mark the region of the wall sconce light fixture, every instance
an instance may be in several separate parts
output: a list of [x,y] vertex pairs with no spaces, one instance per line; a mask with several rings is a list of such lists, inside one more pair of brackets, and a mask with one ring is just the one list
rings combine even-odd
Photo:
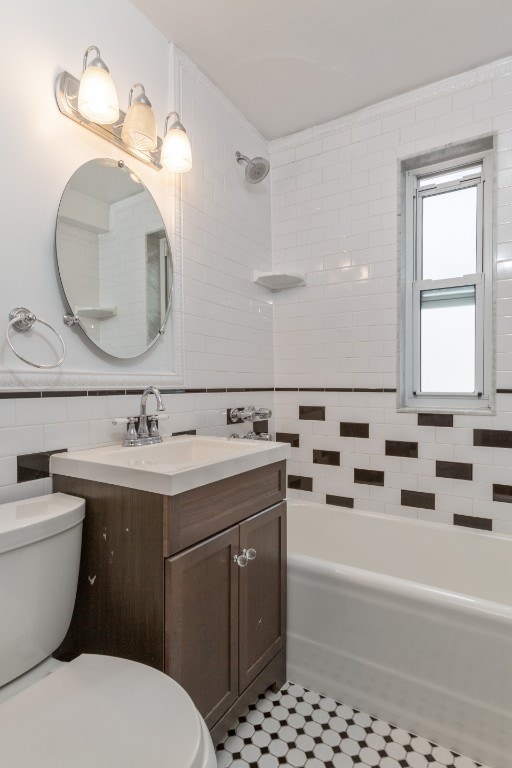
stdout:
[[[121,133],[121,139],[128,146],[147,151],[155,151],[157,144],[157,134],[156,119],[150,102],[145,93],[144,85],[137,83],[132,86],[129,95],[129,107],[125,117],[123,127]],[[141,88],[141,93],[133,99],[133,93],[136,88]]]
[[[145,163],[159,170],[164,165],[167,169],[181,173],[192,169],[192,160],[190,142],[176,112],[170,112],[165,121],[165,155],[162,139],[158,137],[154,112],[141,84],[135,84],[130,91],[128,110],[126,114],[119,109],[115,86],[97,46],[90,46],[84,55],[84,70],[80,81],[68,72],[62,72],[56,83],[56,99],[60,111],[69,118]],[[167,131],[168,119],[174,115],[176,118]],[[88,56],[93,51],[97,52],[95,58],[88,63]],[[135,88],[140,88],[142,92],[134,97]]]
[[[108,68],[101,58],[99,49],[95,46],[90,46],[85,53],[83,61],[83,72],[80,82],[78,97],[78,110],[86,118],[100,124],[110,124],[115,123],[119,116],[119,109],[116,89]],[[88,56],[93,50],[97,54],[93,60],[88,63]]]
[[[161,161],[163,166],[169,170],[176,172],[184,172],[189,171],[192,167],[192,160],[191,145],[184,127],[179,119],[179,114],[176,112],[171,112],[166,116],[164,128],[164,139],[161,154]],[[169,120],[172,116],[176,117],[168,129],[168,124]]]

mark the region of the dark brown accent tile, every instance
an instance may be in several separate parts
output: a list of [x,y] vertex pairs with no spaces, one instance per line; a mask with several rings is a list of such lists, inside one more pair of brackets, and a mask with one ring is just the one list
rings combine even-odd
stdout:
[[[126,395],[126,390],[107,390],[101,389],[103,390],[88,390],[87,393],[88,396],[104,396],[113,395],[117,396],[122,395]],[[132,394],[131,390],[129,394]],[[142,391],[139,393],[142,394]],[[137,393],[132,393],[135,394]]]
[[42,398],[42,391],[2,391],[0,394],[0,399],[10,399],[33,398]]
[[295,433],[276,432],[276,441],[281,442],[290,443],[291,447],[295,447],[296,448],[300,447],[300,435]]
[[404,457],[413,458],[418,458],[418,442],[413,442],[405,441],[385,440],[385,454],[388,456]]
[[43,391],[41,394],[42,398],[64,397],[68,397],[87,396],[88,394],[87,390],[68,390],[64,391],[60,390],[58,391]]
[[299,419],[304,420],[318,420],[325,421],[325,406],[307,406],[299,406]]
[[512,503],[512,485],[493,484],[493,501],[501,502]]
[[263,421],[254,422],[252,425],[253,430],[257,434],[264,433],[268,433],[269,429],[268,420],[261,420]]
[[191,430],[186,430],[175,432],[172,433],[173,436],[188,435],[196,435],[197,433],[196,429],[189,429]]
[[453,524],[455,525],[473,528],[481,530],[492,531],[492,519],[488,518],[469,516],[458,514],[453,514]]
[[340,422],[340,436],[346,437],[369,438],[369,423],[353,422]]
[[333,466],[340,466],[340,452],[336,451],[320,449],[313,449],[313,464],[323,464]]
[[326,502],[327,504],[339,506],[349,508],[354,508],[354,499],[349,497],[345,497],[328,494],[326,496]]
[[473,465],[469,463],[446,461],[436,461],[436,476],[440,477],[456,479],[469,480],[473,480]]
[[309,477],[292,475],[288,475],[288,488],[297,490],[308,491],[312,491],[313,485],[313,480]]
[[401,490],[401,505],[406,506],[435,510],[435,494],[431,493],[408,490]]
[[354,483],[375,485],[376,486],[384,486],[384,473],[383,471],[355,468],[354,471]]
[[421,426],[449,427],[453,427],[453,415],[449,414],[419,413],[418,416],[418,425]]
[[473,442],[474,446],[512,448],[512,431],[508,430],[478,429],[474,429],[474,438]]
[[39,452],[30,454],[21,455],[17,457],[17,482],[20,483],[45,478],[50,476],[49,467],[51,454],[66,452],[68,450],[63,448],[55,450]]

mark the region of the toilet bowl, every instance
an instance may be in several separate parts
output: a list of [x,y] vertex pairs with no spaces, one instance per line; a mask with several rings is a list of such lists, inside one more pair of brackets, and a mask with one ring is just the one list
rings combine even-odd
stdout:
[[[85,505],[83,500],[63,494],[53,494],[35,499],[0,505],[0,697],[6,699],[0,705],[0,765],[10,768],[91,768],[156,768],[160,766],[176,766],[180,768],[216,768],[213,745],[204,721],[186,692],[171,678],[148,666],[124,659],[85,653],[68,663],[50,667],[50,673],[35,682],[38,668],[45,669],[46,660],[62,641],[70,623],[77,583],[82,523]],[[14,691],[10,698],[1,695],[10,689]]]

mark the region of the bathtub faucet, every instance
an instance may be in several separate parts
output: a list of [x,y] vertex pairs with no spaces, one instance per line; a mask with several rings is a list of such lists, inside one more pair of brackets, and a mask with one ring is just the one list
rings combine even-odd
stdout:
[[272,434],[265,432],[257,433],[251,430],[247,434],[241,435],[234,433],[230,434],[230,439],[244,439],[264,441],[272,441]]

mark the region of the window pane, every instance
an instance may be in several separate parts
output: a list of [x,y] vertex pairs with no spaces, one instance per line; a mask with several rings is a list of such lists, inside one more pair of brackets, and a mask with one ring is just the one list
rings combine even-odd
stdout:
[[455,170],[424,177],[419,180],[419,187],[422,188],[434,185],[446,184],[446,183],[454,181],[460,181],[467,177],[474,176],[482,171],[482,164],[476,164],[478,165],[468,166]]
[[477,269],[476,264],[476,233],[477,187],[473,186],[453,191],[436,194],[423,198],[422,259],[422,279],[441,279],[475,273]]
[[421,322],[421,392],[444,393],[467,393],[475,391],[475,285],[465,287],[422,291],[420,300]]

